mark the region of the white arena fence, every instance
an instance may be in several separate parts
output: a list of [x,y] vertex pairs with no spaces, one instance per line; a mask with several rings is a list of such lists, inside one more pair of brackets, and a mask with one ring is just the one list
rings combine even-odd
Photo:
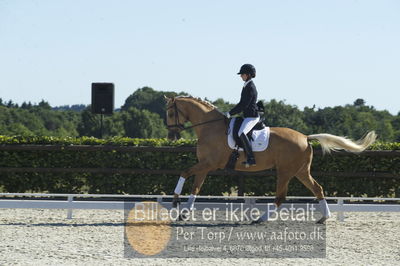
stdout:
[[[137,203],[145,201],[156,201],[164,206],[172,207],[172,195],[132,195],[110,194],[57,194],[35,193],[0,193],[0,208],[6,208],[67,209],[67,219],[72,219],[73,209],[93,209],[124,210],[125,201]],[[344,222],[344,212],[400,212],[400,198],[352,197],[326,197],[331,212],[336,212],[338,221]],[[225,209],[227,203],[231,203],[235,207],[251,208],[256,207],[262,209],[266,209],[266,203],[272,203],[275,197],[271,196],[199,196],[196,198],[195,209],[200,210],[207,208],[216,208]],[[304,207],[308,203],[315,202],[315,197],[298,196],[294,197],[289,196],[283,206],[287,206],[292,200],[295,207]],[[183,200],[188,198],[188,196],[180,196]],[[318,212],[318,203],[316,207]]]

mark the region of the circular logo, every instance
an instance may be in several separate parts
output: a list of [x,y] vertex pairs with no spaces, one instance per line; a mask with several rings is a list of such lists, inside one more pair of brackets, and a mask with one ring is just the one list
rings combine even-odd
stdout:
[[136,204],[129,212],[125,229],[126,236],[131,247],[139,253],[150,256],[158,254],[165,249],[171,237],[171,232],[172,230],[170,225],[171,221],[168,215],[168,210],[156,202],[141,202]]

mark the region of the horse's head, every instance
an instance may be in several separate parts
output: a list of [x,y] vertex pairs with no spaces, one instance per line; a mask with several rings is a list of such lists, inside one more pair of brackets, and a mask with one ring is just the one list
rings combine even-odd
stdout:
[[181,136],[180,137],[180,132],[185,129],[184,124],[184,123],[188,121],[187,117],[184,113],[178,102],[180,102],[175,98],[169,98],[165,96],[164,95],[166,102],[167,105],[166,110],[167,110],[166,115],[166,121],[168,129],[168,139],[173,140],[179,139]]

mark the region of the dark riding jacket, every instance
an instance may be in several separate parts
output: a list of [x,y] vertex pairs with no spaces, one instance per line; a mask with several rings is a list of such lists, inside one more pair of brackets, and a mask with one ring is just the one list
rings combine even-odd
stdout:
[[232,109],[229,112],[230,115],[234,115],[243,112],[243,116],[246,118],[247,117],[258,117],[257,106],[256,104],[257,100],[257,95],[258,95],[255,84],[251,79],[242,89],[240,102]]

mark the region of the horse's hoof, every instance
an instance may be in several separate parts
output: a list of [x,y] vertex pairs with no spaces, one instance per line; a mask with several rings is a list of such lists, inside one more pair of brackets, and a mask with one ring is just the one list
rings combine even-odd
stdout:
[[252,225],[257,225],[262,223],[262,220],[260,219],[256,220],[254,220],[249,224]]
[[329,217],[322,217],[321,219],[317,221],[317,224],[325,224],[325,223],[328,218]]
[[185,214],[181,213],[178,217],[178,221],[186,221],[188,216]]
[[177,208],[179,204],[180,205],[181,204],[181,200],[179,199],[176,200],[175,198],[172,203],[173,208]]

